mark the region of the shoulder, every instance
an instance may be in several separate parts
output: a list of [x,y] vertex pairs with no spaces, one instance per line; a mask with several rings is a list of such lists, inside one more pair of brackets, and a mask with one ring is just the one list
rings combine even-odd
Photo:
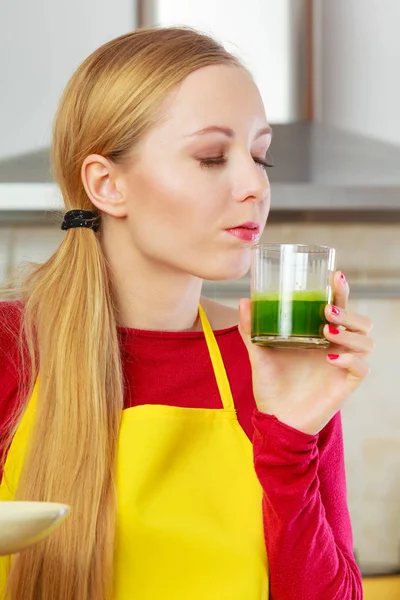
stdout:
[[201,297],[201,304],[205,311],[212,327],[214,330],[227,329],[238,325],[239,319],[239,313],[238,308],[233,308],[205,297]]

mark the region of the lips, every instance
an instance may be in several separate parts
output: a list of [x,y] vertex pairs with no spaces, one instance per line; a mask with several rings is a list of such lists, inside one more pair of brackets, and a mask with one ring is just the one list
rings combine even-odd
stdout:
[[240,228],[259,231],[260,229],[260,227],[258,223],[256,222],[247,222],[243,224],[236,227],[236,228]]
[[247,222],[240,225],[227,229],[227,232],[236,237],[244,241],[255,242],[259,239],[260,235],[260,225],[255,222]]

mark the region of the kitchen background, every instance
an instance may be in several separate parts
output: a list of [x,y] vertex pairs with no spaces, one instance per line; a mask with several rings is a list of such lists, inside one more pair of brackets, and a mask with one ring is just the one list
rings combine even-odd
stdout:
[[[350,308],[373,318],[376,349],[371,359],[371,376],[346,404],[343,413],[349,500],[354,530],[355,551],[364,575],[400,572],[400,398],[398,378],[400,363],[400,82],[400,4],[399,0],[204,0],[200,3],[176,0],[113,0],[112,6],[107,0],[71,0],[67,2],[4,0],[0,28],[0,281],[4,282],[14,266],[25,260],[44,261],[62,239],[60,214],[61,202],[56,185],[52,183],[48,157],[51,123],[62,88],[81,60],[104,41],[144,24],[186,24],[212,33],[243,59],[257,78],[274,131],[272,153],[276,166],[271,172],[273,210],[262,240],[299,243],[321,243],[338,248],[338,267],[344,271],[352,289]],[[206,294],[235,306],[239,297],[248,295],[248,278],[234,282],[205,284]],[[400,590],[394,596],[377,595],[382,600],[400,597]]]

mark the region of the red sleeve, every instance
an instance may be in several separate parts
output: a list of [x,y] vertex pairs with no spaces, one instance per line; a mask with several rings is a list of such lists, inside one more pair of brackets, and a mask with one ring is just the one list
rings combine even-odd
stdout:
[[1,459],[4,448],[4,438],[6,427],[18,406],[17,402],[19,389],[19,332],[21,320],[21,315],[22,305],[17,302],[0,302],[0,481],[2,476],[1,467]]
[[342,429],[340,412],[317,436],[307,435],[282,423],[275,417],[255,411],[253,420],[255,431],[253,443],[254,451],[255,469],[264,491],[263,508],[265,535],[270,575],[270,600],[362,600],[362,576],[353,557],[352,529],[347,504]]

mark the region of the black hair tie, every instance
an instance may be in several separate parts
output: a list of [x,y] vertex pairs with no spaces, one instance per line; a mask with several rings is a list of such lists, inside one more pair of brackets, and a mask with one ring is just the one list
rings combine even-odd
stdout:
[[87,228],[92,229],[96,232],[100,231],[99,230],[99,215],[91,211],[86,210],[74,209],[76,210],[71,210],[65,213],[63,222],[61,226],[61,230],[67,230],[71,228],[78,228],[83,227]]

